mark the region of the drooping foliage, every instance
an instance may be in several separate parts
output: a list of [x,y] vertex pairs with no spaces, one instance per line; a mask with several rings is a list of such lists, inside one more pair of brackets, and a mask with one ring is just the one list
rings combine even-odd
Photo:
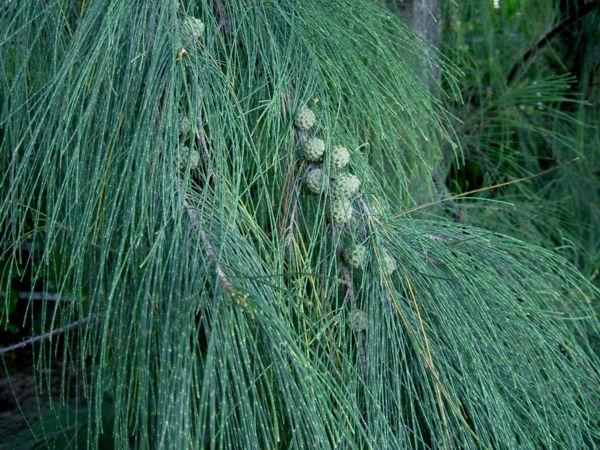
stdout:
[[[44,2],[23,0],[2,15],[0,45],[0,155],[2,167],[0,222],[4,257],[27,260],[31,286],[53,286],[59,296],[38,310],[31,303],[32,333],[66,330],[34,346],[35,367],[50,367],[54,358],[63,360],[62,396],[40,403],[41,419],[7,442],[9,446],[152,448],[335,448],[545,447],[582,448],[597,442],[600,405],[598,362],[587,342],[595,324],[589,302],[597,293],[571,265],[548,251],[496,233],[443,221],[416,220],[403,212],[412,205],[411,180],[429,180],[444,147],[453,148],[447,116],[423,82],[411,34],[384,7],[367,0],[206,1],[186,2],[98,0]],[[339,183],[341,170],[330,166],[331,151],[337,144],[349,148],[350,162],[342,171],[360,178],[360,193],[350,200],[353,213],[344,225],[330,219],[339,194],[327,187],[321,195],[308,195],[303,183],[308,173],[320,165],[323,182]],[[324,139],[325,151],[322,163],[303,160],[302,147],[309,137]],[[316,111],[316,124],[302,132],[294,126],[296,112],[305,105]],[[342,256],[346,248],[364,247],[362,267],[349,267]],[[56,381],[40,372],[40,387]],[[73,384],[82,391],[73,399]]]
[[463,2],[460,6],[447,1],[442,21],[444,38],[439,50],[463,69],[464,75],[459,81],[462,101],[446,101],[446,105],[457,119],[457,132],[461,137],[465,160],[459,164],[448,164],[441,168],[440,175],[453,195],[526,177],[532,179],[479,193],[477,201],[459,200],[452,205],[452,214],[464,223],[478,224],[554,250],[574,263],[597,285],[600,256],[598,236],[600,193],[597,176],[598,168],[598,91],[594,78],[598,72],[598,34],[600,7],[597,2],[554,1],[530,2],[513,0],[497,2]]

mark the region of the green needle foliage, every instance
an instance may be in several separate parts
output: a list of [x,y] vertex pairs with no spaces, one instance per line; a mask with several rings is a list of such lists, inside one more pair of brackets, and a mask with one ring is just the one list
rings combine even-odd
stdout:
[[[459,83],[464,102],[447,102],[448,107],[460,121],[457,125],[466,162],[464,166],[455,165],[448,173],[446,166],[441,171],[452,194],[468,191],[542,173],[540,177],[478,194],[476,202],[456,201],[451,209],[454,217],[465,223],[482,225],[552,249],[569,259],[597,284],[600,259],[600,242],[597,231],[600,222],[598,172],[600,130],[596,125],[600,119],[599,91],[592,81],[599,68],[600,45],[597,38],[600,28],[600,5],[596,2],[559,2],[552,0],[533,2],[511,0],[498,2],[465,2],[458,5],[447,1],[444,16],[444,37],[441,51],[466,73]],[[536,49],[527,64],[521,66],[523,56]],[[544,37],[554,32],[552,40],[543,41]],[[588,13],[576,19],[585,6]],[[567,29],[561,25],[573,20]]]
[[[450,143],[446,117],[426,88],[409,32],[381,6],[368,0],[203,1],[189,2],[98,0],[44,2],[24,0],[0,21],[0,133],[1,165],[0,229],[5,254],[17,258],[28,244],[31,285],[56,285],[60,300],[41,309],[42,333],[86,320],[35,347],[35,367],[50,367],[54,359],[63,360],[62,397],[48,398],[41,419],[7,442],[6,447],[223,448],[586,448],[599,443],[600,400],[598,361],[588,345],[590,330],[597,331],[589,302],[598,293],[572,266],[549,251],[494,233],[441,221],[420,221],[403,214],[412,199],[407,187],[414,178],[430,179],[442,143]],[[353,201],[353,218],[343,226],[326,221],[331,194],[308,196],[302,182],[308,165],[299,155],[307,134],[325,139],[324,173],[329,174],[329,150],[340,144],[351,150],[350,171],[361,179],[361,192]],[[294,129],[294,113],[306,104],[317,112],[317,125],[306,133]],[[367,248],[363,269],[347,267],[339,255],[357,243]],[[39,386],[53,382],[40,370]],[[73,384],[83,391],[75,398],[68,395]]]

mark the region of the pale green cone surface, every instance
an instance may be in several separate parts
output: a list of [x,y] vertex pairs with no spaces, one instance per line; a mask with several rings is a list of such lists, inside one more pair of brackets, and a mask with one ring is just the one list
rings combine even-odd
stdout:
[[345,147],[341,146],[336,146],[332,151],[331,158],[332,166],[338,169],[344,168],[348,163],[350,159],[350,153]]
[[327,184],[327,180],[323,178],[323,172],[321,168],[316,168],[307,173],[305,180],[305,185],[307,189],[310,193],[317,194],[321,194],[325,189]]
[[336,197],[344,198],[348,198],[353,196],[359,191],[360,187],[360,181],[358,177],[352,174],[348,173],[341,173],[337,175],[332,187],[332,195]]
[[330,205],[329,212],[329,217],[332,223],[341,224],[348,222],[352,218],[353,210],[350,200],[346,198],[333,198]]
[[319,161],[324,153],[325,149],[325,145],[324,141],[318,138],[314,137],[309,139],[303,146],[302,152],[305,159],[309,161]]
[[347,247],[344,251],[344,261],[350,266],[356,269],[362,268],[366,260],[367,252],[365,246],[360,244],[355,245]]
[[301,130],[306,131],[313,127],[316,121],[316,117],[314,112],[304,105],[298,112],[295,118],[295,123],[294,121],[296,127]]

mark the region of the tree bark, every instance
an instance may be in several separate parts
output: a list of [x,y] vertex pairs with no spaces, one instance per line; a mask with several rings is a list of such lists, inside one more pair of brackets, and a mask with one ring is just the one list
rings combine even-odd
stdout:
[[[442,7],[442,0],[412,0],[412,17],[411,24],[416,33],[422,37],[424,41],[428,43],[430,47],[425,49],[428,57],[432,51],[439,49],[441,33]],[[429,87],[432,92],[438,92],[441,78],[441,74],[439,65],[432,61],[432,65],[422,67],[423,74],[427,81]],[[425,61],[430,62],[430,58],[425,58]]]

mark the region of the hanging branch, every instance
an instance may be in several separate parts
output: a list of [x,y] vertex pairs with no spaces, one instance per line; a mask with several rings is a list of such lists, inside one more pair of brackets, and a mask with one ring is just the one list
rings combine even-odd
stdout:
[[246,296],[238,291],[232,284],[221,268],[217,260],[215,251],[205,232],[201,226],[198,218],[193,208],[190,204],[187,199],[185,199],[181,191],[180,181],[176,177],[175,184],[177,193],[183,198],[183,206],[194,229],[199,235],[202,242],[206,249],[209,261],[215,266],[215,272],[217,280],[226,291],[242,306],[247,307]]
[[[199,235],[202,242],[206,249],[209,261],[215,266],[215,272],[217,280],[226,291],[242,306],[247,306],[246,300],[247,296],[241,293],[235,289],[219,265],[216,257],[216,253],[204,230],[200,225],[200,221],[193,208],[183,194],[181,188],[181,182],[176,176],[174,183],[176,192],[182,199],[183,206],[194,229]],[[199,129],[197,136],[203,148],[207,164],[208,178],[215,175],[210,166],[209,150],[206,141],[203,130],[203,121],[200,114],[197,124]],[[162,143],[159,148],[159,153],[164,154],[164,149]],[[160,127],[161,115],[157,119],[157,127]]]
[[295,219],[297,211],[298,203],[297,199],[295,199],[293,205],[290,217],[290,220],[289,225],[286,230],[286,245],[290,246],[293,238],[293,228],[295,223]]
[[[356,298],[354,291],[349,269],[343,258],[343,248],[341,244],[338,244],[337,251],[337,255],[340,262],[341,262],[342,274],[344,282],[345,294],[350,299],[351,305],[351,310],[354,311],[358,309]],[[357,333],[360,358],[364,381],[367,382],[367,360],[366,355],[364,334],[359,330]],[[339,234],[338,226],[336,225],[333,229],[335,239],[338,240]]]
[[[352,309],[354,311],[358,309],[348,266],[342,262],[342,269],[344,284],[346,291],[346,295],[350,297]],[[358,340],[359,350],[361,365],[363,373],[363,377],[366,384],[368,375],[367,366],[367,361],[365,345],[365,337],[363,332],[364,331],[360,330],[357,332],[358,336]],[[341,246],[338,251],[341,251]]]
[[519,62],[512,69],[507,79],[507,84],[511,85],[523,71],[535,56],[548,44],[557,36],[564,32],[574,24],[600,6],[600,0],[596,0],[587,4],[580,4],[576,14],[569,16],[548,33],[529,50],[525,53]]

